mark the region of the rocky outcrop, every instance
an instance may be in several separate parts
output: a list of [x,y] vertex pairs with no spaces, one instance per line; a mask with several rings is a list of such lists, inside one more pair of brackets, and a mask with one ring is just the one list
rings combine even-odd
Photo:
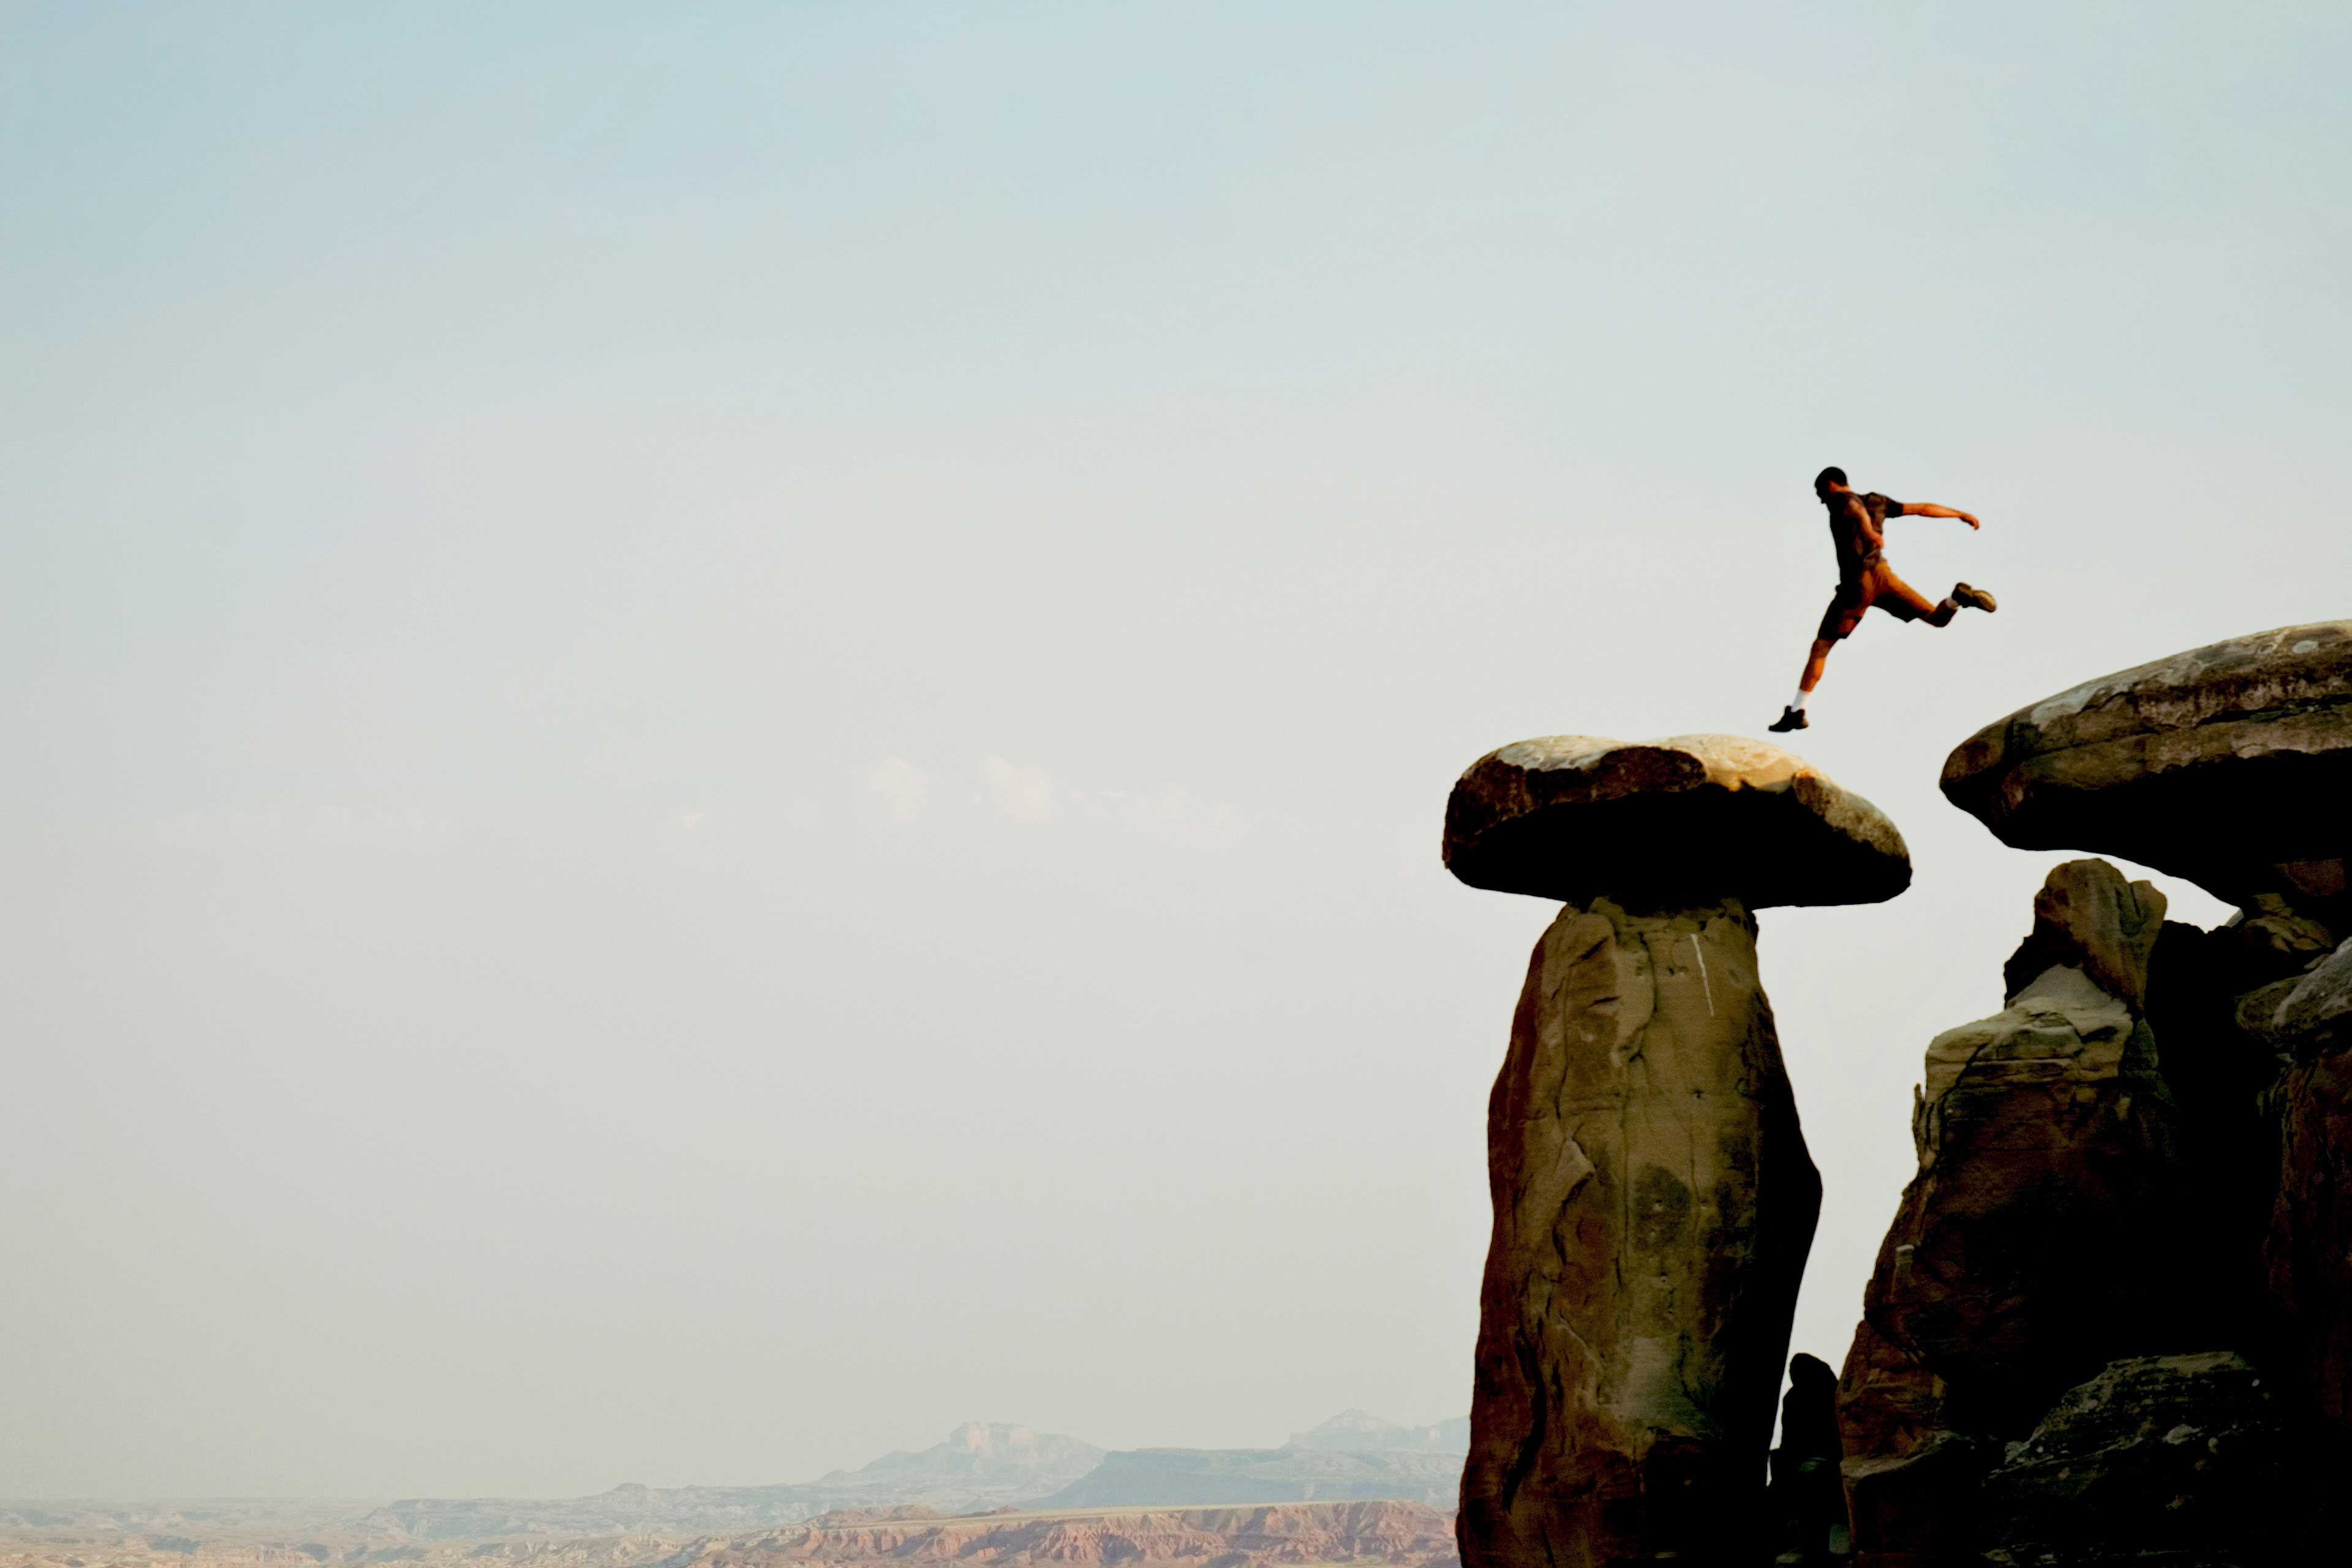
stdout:
[[2130,883],[2104,861],[2075,861],[2054,870],[2035,904],[2035,923],[2010,972],[2019,985],[2001,1014],[1939,1035],[1930,1045],[1913,1121],[1918,1171],[1905,1191],[1864,1297],[1864,1319],[1841,1384],[1842,1423],[1857,1549],[1867,1562],[1906,1563],[1950,1555],[1973,1521],[1973,1488],[2007,1442],[2022,1439],[2058,1395],[2122,1353],[2157,1353],[2196,1337],[2203,1296],[2176,1232],[2192,1185],[2180,1154],[2178,1115],[2159,1073],[2154,1031],[2121,992],[2142,996],[2165,900],[2149,883]]
[[761,1528],[846,1509],[921,1504],[950,1512],[1034,1503],[1088,1474],[1105,1458],[1105,1451],[1081,1440],[1012,1424],[966,1423],[929,1448],[890,1454],[857,1469],[832,1471],[816,1481],[771,1486],[656,1488],[627,1483],[588,1497],[562,1500],[475,1498],[401,1500],[376,1509],[357,1522],[363,1531],[415,1541],[481,1539],[518,1534],[612,1535],[649,1531],[689,1535]]
[[2240,1355],[2227,1352],[2120,1361],[2065,1394],[1985,1482],[1982,1505],[1990,1540],[1984,1561],[2000,1568],[2111,1568],[2124,1564],[2227,1564],[2325,1561],[2327,1550],[2302,1551],[2314,1506],[2303,1475],[2313,1455],[2291,1401],[2281,1401],[2258,1371]]
[[2316,1560],[2294,1534],[2309,1497],[2279,1481],[2323,1447],[2315,1411],[2346,1424],[2352,1322],[2352,1207],[2341,1151],[2352,1142],[2352,959],[2329,956],[2352,931],[2352,622],[2331,622],[2239,637],[2086,683],[1990,725],[1950,754],[1943,792],[2012,847],[2113,852],[2197,881],[2241,908],[2212,931],[2165,921],[2162,896],[2095,859],[2058,866],[2035,901],[2033,927],[2007,967],[2005,1010],[1933,1042],[1914,1116],[1919,1165],[1883,1247],[1840,1385],[1839,1410],[1858,1561],[1866,1564],[2248,1563]]
[[1536,947],[1487,1117],[1493,1230],[1482,1291],[1469,1455],[1462,1479],[1460,1536],[1465,1563],[1579,1567],[1669,1555],[1707,1563],[1751,1553],[1764,1540],[1762,1479],[1782,1357],[1820,1197],[1757,969],[1753,910],[1760,902],[1867,902],[1902,890],[1909,868],[1899,835],[1877,811],[1779,749],[1731,737],[1689,736],[1636,745],[1569,736],[1505,747],[1471,766],[1448,803],[1445,862],[1470,884],[1568,900]]

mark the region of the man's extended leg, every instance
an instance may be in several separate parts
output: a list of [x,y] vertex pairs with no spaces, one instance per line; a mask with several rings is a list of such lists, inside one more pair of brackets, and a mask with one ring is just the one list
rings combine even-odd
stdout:
[[1811,695],[1823,673],[1827,658],[1836,640],[1828,637],[1817,637],[1810,650],[1795,696],[1780,719],[1768,728],[1774,732],[1787,732],[1809,727],[1804,710]]
[[1780,719],[1767,728],[1775,732],[1786,732],[1810,727],[1804,711],[1810,696],[1821,679],[1828,655],[1836,642],[1852,634],[1865,616],[1872,600],[1872,586],[1866,578],[1842,582],[1823,616],[1801,674],[1797,694]]

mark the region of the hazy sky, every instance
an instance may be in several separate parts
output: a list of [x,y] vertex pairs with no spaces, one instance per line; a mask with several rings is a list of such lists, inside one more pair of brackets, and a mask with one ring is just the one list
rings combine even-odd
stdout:
[[[1986,524],[1895,523],[1895,564],[1931,594],[1965,576],[2002,600],[1940,634],[1875,618],[1833,659],[1800,749],[1905,828],[1918,879],[1890,906],[1764,914],[1764,969],[1827,1195],[1795,1347],[1842,1358],[1874,1251],[1909,1171],[1908,1099],[1931,1035],[2000,1007],[2000,972],[2052,857],[2008,852],[1934,791],[1945,752],[1984,721],[2078,680],[2224,636],[2351,613],[2352,11],[2116,5],[92,5],[0,6],[0,1494],[585,1492],[614,1484],[795,1480],[992,1418],[1121,1445],[1267,1445],[1349,1405],[1419,1421],[1464,1412],[1486,1221],[1482,1116],[1543,903],[1460,888],[1436,859],[1446,789],[1481,752],[1531,734],[1759,731],[1784,701],[1834,575],[1812,472],[1980,512]],[[2173,880],[2176,914],[2226,912]]]

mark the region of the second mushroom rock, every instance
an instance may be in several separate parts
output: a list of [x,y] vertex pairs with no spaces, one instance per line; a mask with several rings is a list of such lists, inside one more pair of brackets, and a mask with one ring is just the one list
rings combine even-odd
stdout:
[[1911,873],[1902,837],[1883,814],[1780,748],[1730,735],[1687,735],[1638,744],[1577,735],[1523,742],[1482,757],[1457,782],[1447,809],[1444,862],[1465,883],[1565,901],[1534,952],[1487,1118],[1494,1226],[1482,1290],[1471,1432],[1457,1529],[1465,1568],[1574,1567],[1670,1555],[1711,1562],[1745,1552],[1761,1519],[1764,1465],[1793,1309],[1820,1204],[1820,1182],[1805,1145],[1757,967],[1755,908],[1880,901],[1902,892]]
[[2218,896],[2251,908],[2269,897],[2302,912],[2352,919],[2347,865],[2352,848],[2352,620],[2284,627],[2200,647],[2088,682],[1994,721],[1953,751],[1942,772],[1942,792],[2012,847],[2116,854],[2197,882]]

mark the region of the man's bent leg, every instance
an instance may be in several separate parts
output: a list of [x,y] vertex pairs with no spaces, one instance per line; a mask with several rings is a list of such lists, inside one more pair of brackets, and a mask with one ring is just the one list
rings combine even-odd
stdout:
[[1825,612],[1801,677],[1798,691],[1779,720],[1768,728],[1778,733],[1810,727],[1804,712],[1808,699],[1822,675],[1827,657],[1837,641],[1851,634],[1865,615],[1871,602],[1867,583],[1842,583]]
[[1906,621],[1921,620],[1936,628],[1949,625],[1960,606],[1955,599],[1949,597],[1932,605],[1920,594],[1891,572],[1882,572],[1874,603],[1876,607]]

